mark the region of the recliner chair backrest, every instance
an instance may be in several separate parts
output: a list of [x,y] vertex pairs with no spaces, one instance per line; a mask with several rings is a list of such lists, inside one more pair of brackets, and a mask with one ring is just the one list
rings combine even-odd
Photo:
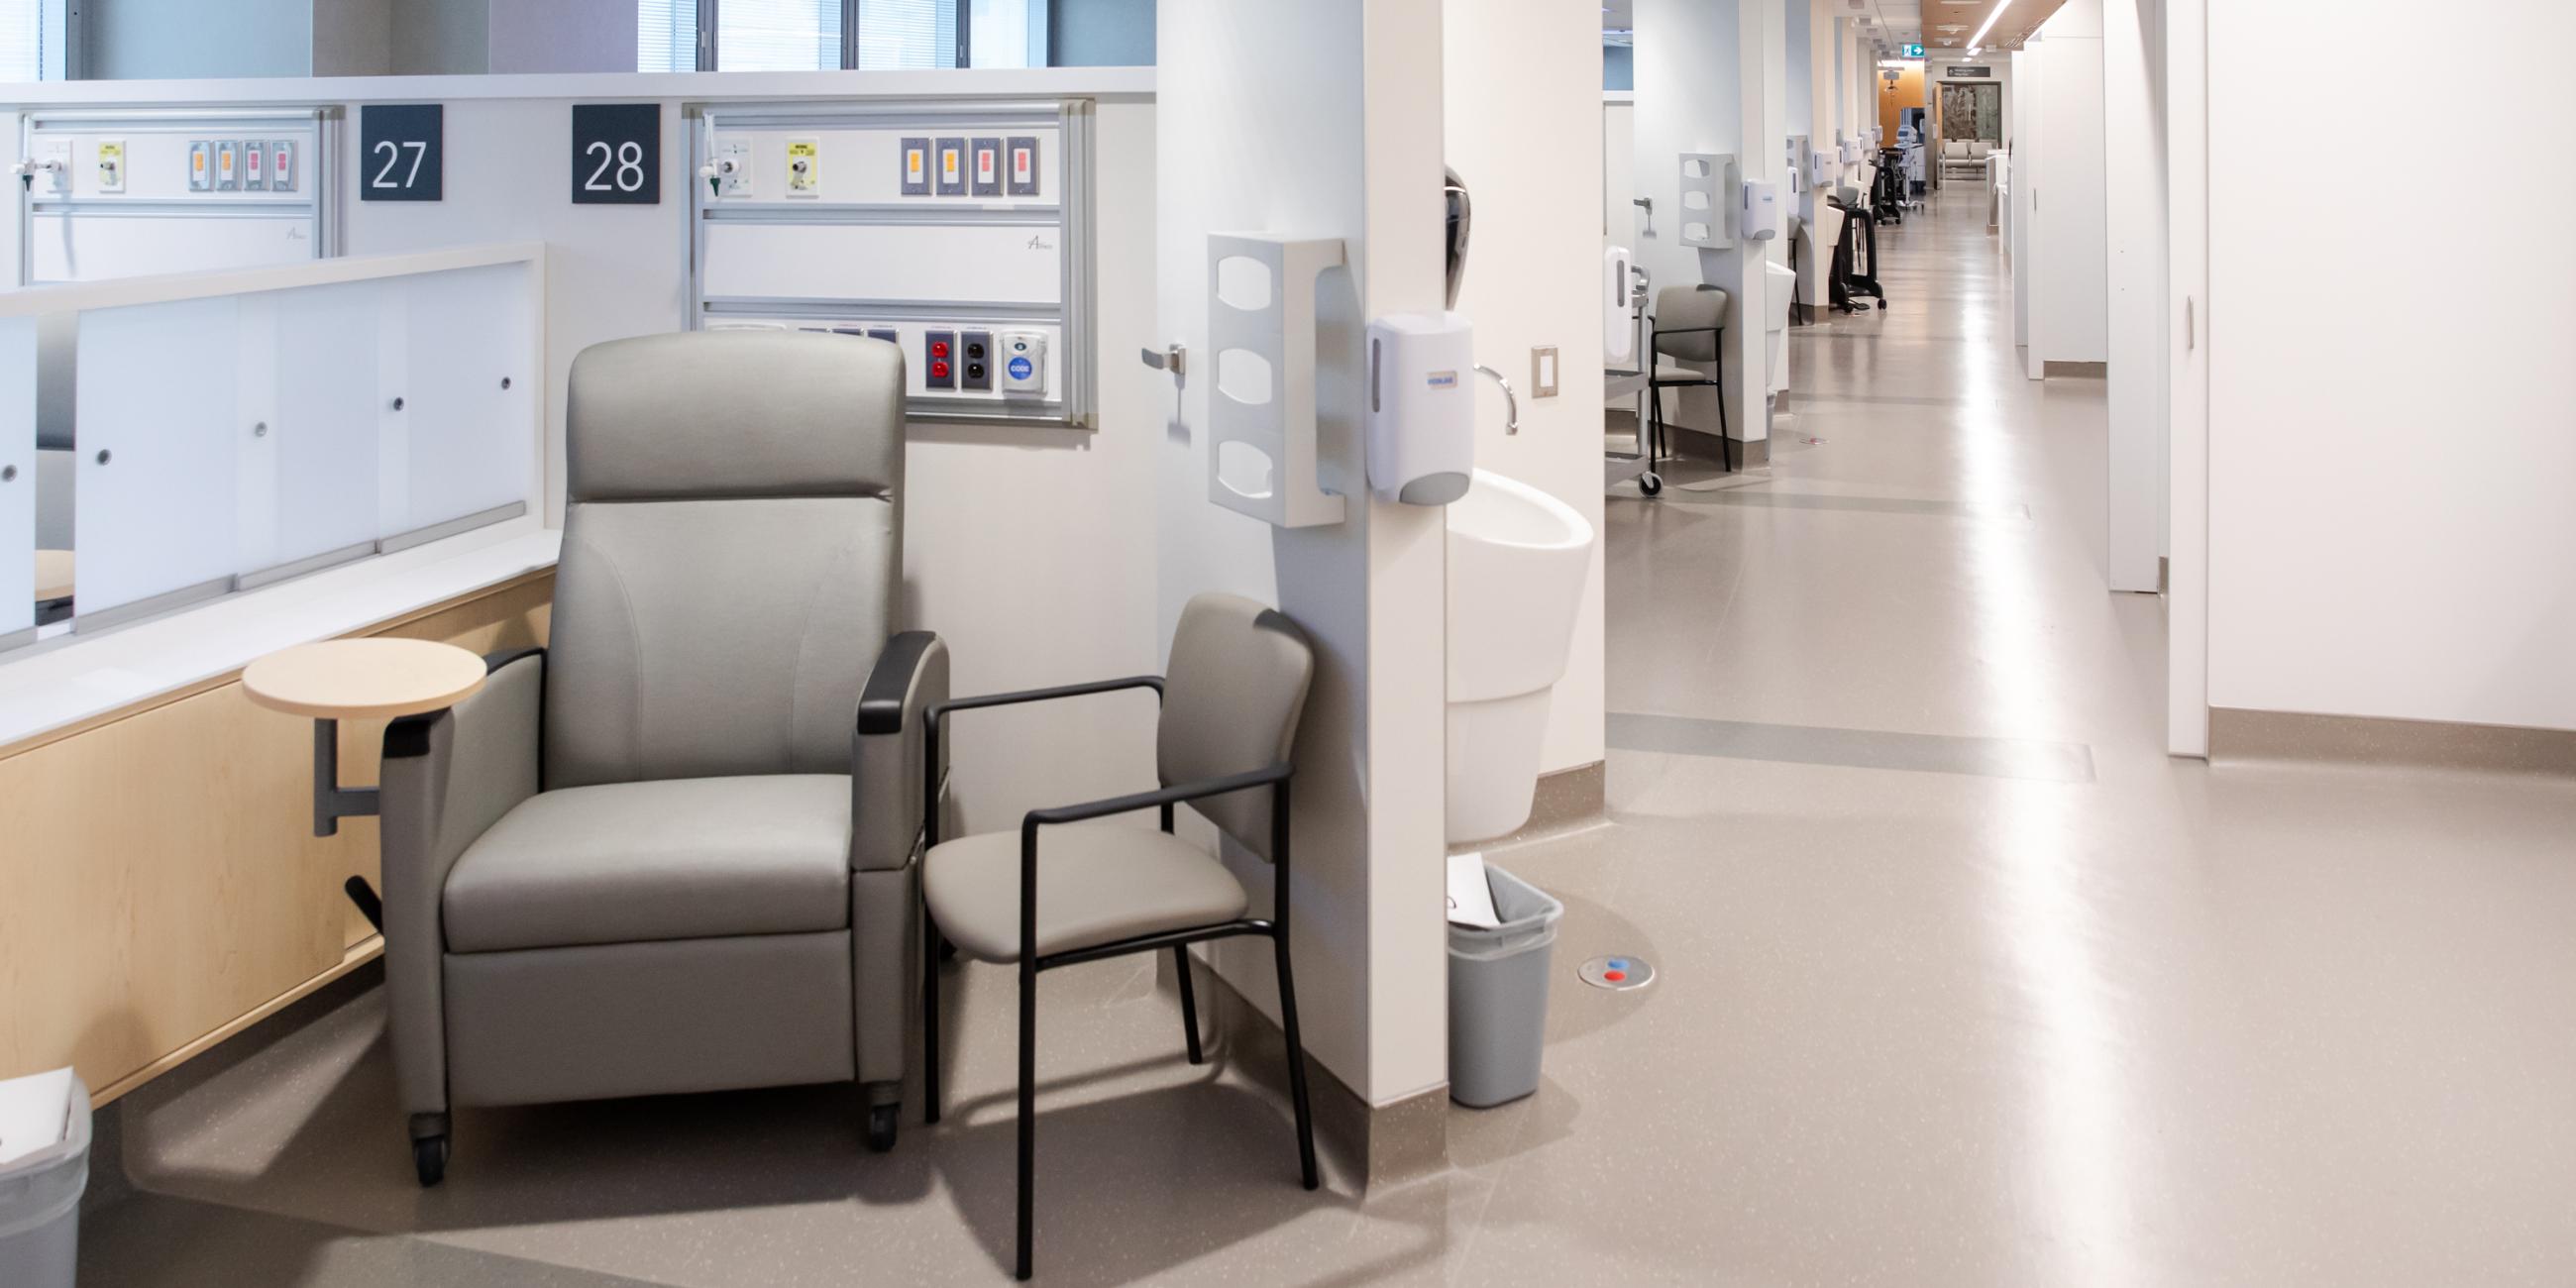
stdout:
[[588,347],[572,365],[567,416],[568,506],[553,609],[544,706],[544,786],[555,788],[610,782],[733,775],[850,772],[856,706],[866,673],[887,642],[900,580],[904,443],[903,356],[897,346],[847,336],[747,331],[656,335]]
[[[1313,651],[1303,632],[1283,614],[1251,600],[1220,593],[1203,593],[1190,599],[1175,630],[1158,733],[1158,774],[1164,786],[1264,769],[1289,759],[1314,670]],[[1273,789],[1265,786],[1193,802],[1197,809],[1239,843],[1265,859],[1275,859],[1271,844]]]

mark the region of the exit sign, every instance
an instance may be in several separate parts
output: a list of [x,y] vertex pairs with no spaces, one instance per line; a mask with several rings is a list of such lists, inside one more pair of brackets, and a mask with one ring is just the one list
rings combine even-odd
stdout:
[[1909,43],[1902,47],[1904,57],[1912,59],[1922,59],[1925,55],[1925,47],[1919,43]]

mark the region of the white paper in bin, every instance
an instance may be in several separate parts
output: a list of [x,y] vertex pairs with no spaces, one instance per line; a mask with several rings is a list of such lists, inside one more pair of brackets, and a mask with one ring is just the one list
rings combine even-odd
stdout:
[[1449,928],[1449,949],[1452,956],[1475,961],[1492,960],[1552,943],[1564,910],[1562,903],[1504,870],[1487,865],[1486,873],[1502,925],[1490,930],[1452,924]]

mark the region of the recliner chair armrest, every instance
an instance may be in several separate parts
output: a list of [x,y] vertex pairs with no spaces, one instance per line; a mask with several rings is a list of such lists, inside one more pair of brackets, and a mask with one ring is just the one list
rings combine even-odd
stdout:
[[892,636],[872,671],[860,698],[853,749],[853,807],[850,861],[853,871],[896,870],[909,865],[922,839],[930,786],[927,775],[945,775],[946,765],[929,766],[922,749],[927,710],[950,696],[949,657],[945,644],[932,632],[912,631]]
[[446,1110],[441,909],[445,881],[455,860],[505,813],[539,791],[544,668],[544,650],[534,649],[487,657],[488,679],[482,688],[450,710],[398,719],[386,728],[380,777],[381,873],[386,969],[400,1095],[410,1113],[438,1113]]

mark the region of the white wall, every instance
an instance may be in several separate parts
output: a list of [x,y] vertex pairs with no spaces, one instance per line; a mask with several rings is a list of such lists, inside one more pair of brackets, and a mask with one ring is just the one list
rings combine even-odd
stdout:
[[2038,32],[2043,67],[2034,101],[2039,147],[2032,190],[2037,268],[2032,307],[2032,375],[2046,362],[2098,363],[2108,361],[2107,162],[2104,139],[2102,0],[2070,0]]
[[[2576,208],[2576,178],[2564,166],[2529,164],[2563,110],[2563,52],[2576,44],[2576,6],[2478,0],[2403,27],[2408,111],[2374,114],[2375,154],[2436,159],[2438,173],[2481,178],[2514,175],[2511,201],[2490,209],[2454,209],[2434,233],[2371,202],[2323,202],[2280,180],[2279,143],[2313,128],[2315,96],[2288,68],[2314,61],[2315,25],[2293,5],[2209,5],[2209,700],[2221,707],[2576,729],[2576,361],[2576,240],[2527,234],[2535,214]],[[2529,284],[2508,309],[2489,309],[2435,243],[2512,248],[2514,280]],[[2415,11],[2378,0],[2346,7],[2342,21],[2399,23]]]
[[2159,589],[2167,495],[2165,299],[2167,243],[2163,83],[2163,0],[2104,0],[2105,214],[2108,313],[2106,330],[2108,427],[2106,576],[2112,590],[2152,593]]
[[[1789,23],[1808,25],[1806,44],[1809,66],[1806,82],[1809,104],[1806,130],[1791,130],[1809,136],[1811,147],[1821,152],[1833,149],[1837,131],[1845,125],[1838,74],[1841,30],[1829,0],[1800,0],[1790,8]],[[1831,190],[1810,188],[1798,196],[1803,242],[1799,252],[1800,297],[1811,310],[1821,312],[1830,300],[1829,278],[1832,254],[1840,236],[1843,216],[1825,202]]]
[[[1370,501],[1357,429],[1365,317],[1442,308],[1441,121],[1438,0],[1194,0],[1159,6],[1157,94],[1162,166],[1193,181],[1163,185],[1158,198],[1160,341],[1186,342],[1194,363],[1185,381],[1131,367],[1169,417],[1156,459],[1160,622],[1166,632],[1191,594],[1222,589],[1276,604],[1304,626],[1318,647],[1318,671],[1297,748],[1293,936],[1306,1041],[1312,1057],[1373,1104],[1387,1104],[1446,1082],[1443,901],[1444,719],[1443,532],[1438,511]],[[1348,517],[1338,525],[1282,530],[1210,503],[1206,435],[1214,358],[1208,347],[1206,235],[1216,231],[1340,238],[1350,267],[1327,274],[1318,300],[1319,443],[1326,486],[1347,496]],[[1243,942],[1215,945],[1210,960],[1255,1004],[1270,1010],[1276,994],[1266,948]],[[1256,861],[1232,856],[1262,910],[1270,904],[1268,873]]]
[[307,0],[84,0],[85,78],[122,80],[194,77],[287,77],[307,75],[311,69],[313,15]]
[[2006,252],[2013,297],[2013,342],[2022,350],[2029,374],[2037,379],[2041,365],[2032,346],[2034,288],[2041,266],[2034,251],[2038,224],[2033,214],[2033,197],[2037,188],[2041,142],[2040,122],[2032,104],[2042,77],[2040,44],[2026,43],[2025,49],[2009,55],[2014,75],[2022,89],[2007,115],[2011,136],[2009,214],[2006,230]]
[[[1457,308],[1475,322],[1477,360],[1509,375],[1520,395],[1521,433],[1506,437],[1504,399],[1489,381],[1479,383],[1477,465],[1542,488],[1585,514],[1598,534],[1604,522],[1601,237],[1594,176],[1603,173],[1604,129],[1597,53],[1585,44],[1599,28],[1596,12],[1547,0],[1449,0],[1455,20],[1444,24],[1443,75],[1447,162],[1467,181],[1476,206],[1471,253]],[[1606,755],[1602,543],[1597,540],[1566,673],[1553,692],[1543,772],[1594,764]],[[1541,345],[1559,349],[1559,395],[1536,399],[1530,385],[1531,350]]]
[[[1693,248],[1677,240],[1685,218],[1680,198],[1679,159],[1684,152],[1733,155],[1743,162],[1744,96],[1736,70],[1743,62],[1736,0],[1637,0],[1632,182],[1638,194],[1652,199],[1651,235],[1644,232],[1648,213],[1637,211],[1636,259],[1649,272],[1655,296],[1674,286],[1707,283],[1728,290],[1741,308],[1742,263],[1737,251]],[[1669,421],[1710,434],[1718,433],[1721,418],[1714,390],[1694,387],[1664,392],[1664,413]],[[1729,364],[1727,428],[1738,439],[1760,434],[1760,424],[1747,425],[1745,383]],[[1730,326],[1730,342],[1744,328]]]

